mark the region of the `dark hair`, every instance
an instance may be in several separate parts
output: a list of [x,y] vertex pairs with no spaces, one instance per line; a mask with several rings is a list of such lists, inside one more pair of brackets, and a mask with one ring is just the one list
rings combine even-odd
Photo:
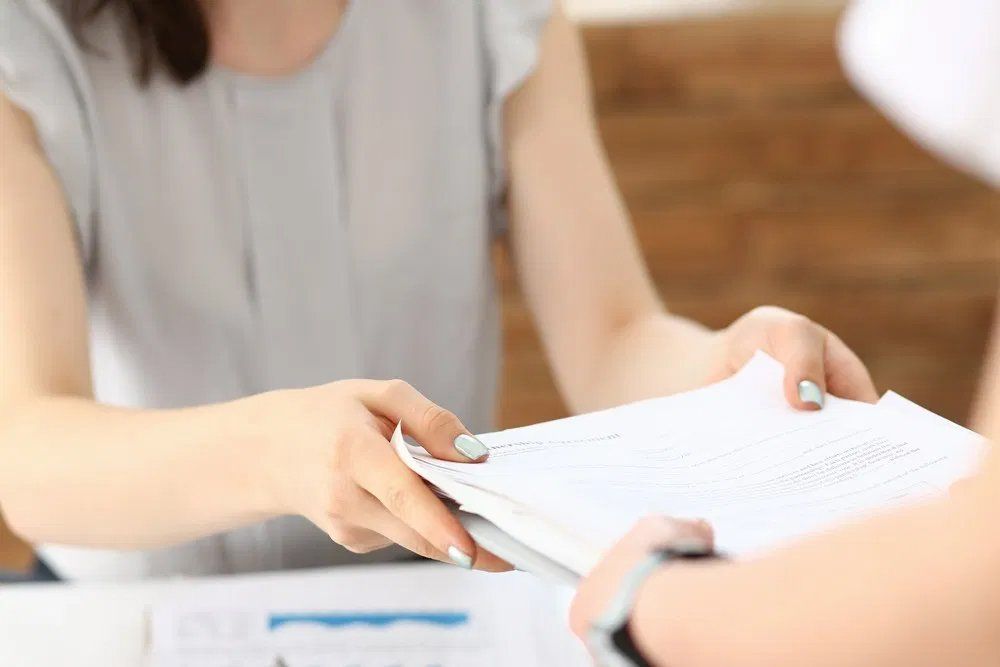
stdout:
[[85,25],[91,21],[102,11],[113,11],[132,51],[136,75],[142,83],[147,83],[155,69],[162,68],[177,82],[183,84],[191,81],[203,73],[208,63],[210,51],[210,36],[206,19],[198,0],[69,0],[67,18],[72,32],[80,39]]

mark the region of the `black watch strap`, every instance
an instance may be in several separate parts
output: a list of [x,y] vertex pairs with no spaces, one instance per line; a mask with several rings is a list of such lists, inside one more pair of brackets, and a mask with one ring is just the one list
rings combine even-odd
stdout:
[[653,667],[641,654],[633,639],[630,620],[611,634],[611,640],[618,653],[623,657],[628,659],[637,667]]

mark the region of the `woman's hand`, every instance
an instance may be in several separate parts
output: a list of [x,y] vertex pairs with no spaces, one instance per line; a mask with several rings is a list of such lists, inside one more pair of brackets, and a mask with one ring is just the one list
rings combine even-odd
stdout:
[[789,404],[800,409],[821,409],[827,391],[839,397],[869,402],[878,401],[878,395],[868,371],[855,353],[837,336],[804,316],[773,306],[764,306],[752,310],[715,335],[707,381],[714,382],[730,376],[742,367],[759,348],[769,354],[785,365],[784,392]]
[[[639,521],[602,559],[598,564],[582,581],[576,592],[570,611],[570,623],[574,633],[584,640],[594,621],[608,609],[614,597],[620,590],[623,578],[644,558],[656,549],[670,546],[682,541],[702,543],[707,547],[712,547],[714,537],[712,529],[708,523],[702,520],[691,521],[651,515]],[[639,641],[640,629],[632,627],[633,640]]]
[[510,569],[506,563],[476,546],[459,522],[421,479],[401,462],[388,441],[397,422],[435,458],[471,464],[485,460],[488,449],[468,432],[455,415],[431,402],[404,381],[347,380],[313,388],[272,392],[239,401],[253,432],[264,434],[258,468],[278,512],[304,515],[352,553],[365,553],[397,543],[422,556],[469,567],[496,571]]

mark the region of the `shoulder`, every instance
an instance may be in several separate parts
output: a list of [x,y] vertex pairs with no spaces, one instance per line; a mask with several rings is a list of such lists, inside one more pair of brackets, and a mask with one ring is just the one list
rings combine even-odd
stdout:
[[51,55],[60,55],[68,51],[75,51],[75,46],[64,18],[64,7],[59,3],[42,0],[4,0],[0,5],[0,48],[8,59],[14,54],[26,52],[44,59]]
[[81,62],[79,49],[56,6],[44,0],[4,0],[0,5],[0,89],[15,104],[34,116],[36,124],[44,125],[60,112],[75,113],[79,110],[85,76]]
[[45,0],[3,0],[0,4],[0,92],[14,108],[4,112],[20,119],[18,126],[33,125],[23,133],[38,145],[56,173],[85,242],[93,205],[94,166],[93,141],[88,113],[88,82],[78,46],[70,33],[56,4]]
[[555,0],[495,0],[482,3],[481,19],[485,50],[492,68],[494,97],[502,99],[521,83],[533,70],[537,61],[542,32],[554,9]]
[[558,6],[558,0],[488,0],[481,5],[483,15],[487,22],[496,27],[532,27],[539,23],[543,23]]

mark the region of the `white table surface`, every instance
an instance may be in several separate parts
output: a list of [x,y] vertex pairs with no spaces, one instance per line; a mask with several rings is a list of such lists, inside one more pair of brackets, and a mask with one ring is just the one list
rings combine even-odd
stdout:
[[[85,583],[19,584],[0,586],[0,667],[136,667],[145,664],[147,651],[148,611],[157,603],[189,596],[221,591],[243,599],[266,598],[293,588],[329,586],[353,568],[340,567],[327,569],[199,579],[181,579],[112,584]],[[475,586],[475,577],[529,577],[523,574],[499,575],[466,572],[450,566],[433,564],[407,564],[403,565],[366,565],[365,569],[379,567],[384,571],[420,568],[445,568],[459,577],[471,577],[470,585]],[[555,620],[570,640],[563,610]],[[566,588],[565,603],[571,593]],[[418,570],[408,576],[420,575]]]
[[108,585],[20,584],[0,587],[0,665],[7,667],[131,667],[143,664],[145,645],[146,609],[175,590],[178,582],[158,581],[145,583]]

